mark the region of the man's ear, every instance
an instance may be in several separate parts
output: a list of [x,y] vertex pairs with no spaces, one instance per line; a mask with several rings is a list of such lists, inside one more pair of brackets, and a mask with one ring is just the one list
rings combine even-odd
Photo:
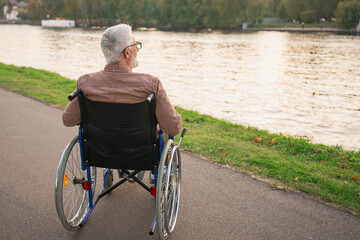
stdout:
[[127,60],[128,59],[130,58],[130,51],[128,47],[126,50],[125,48],[124,55]]

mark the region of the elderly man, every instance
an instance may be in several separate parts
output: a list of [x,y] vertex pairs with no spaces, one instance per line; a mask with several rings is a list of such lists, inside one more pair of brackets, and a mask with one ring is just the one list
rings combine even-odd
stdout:
[[[142,46],[141,42],[136,42],[130,26],[125,24],[121,24],[109,28],[104,32],[101,41],[101,47],[107,63],[103,71],[83,75],[77,81],[77,88],[81,90],[85,96],[91,100],[95,101],[119,103],[138,103],[144,101],[149,93],[155,93],[156,101],[156,115],[160,129],[164,132],[174,136],[180,132],[181,128],[181,117],[175,110],[168,98],[165,90],[159,79],[151,75],[139,73],[133,73],[132,69],[138,66],[137,55]],[[63,113],[62,118],[65,126],[74,126],[81,123],[80,106],[76,97],[67,107]]]

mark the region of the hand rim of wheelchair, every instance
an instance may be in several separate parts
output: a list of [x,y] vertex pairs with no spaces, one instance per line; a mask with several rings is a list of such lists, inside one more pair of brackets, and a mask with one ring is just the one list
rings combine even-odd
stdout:
[[[89,203],[89,198],[88,191],[84,190],[82,184],[87,177],[87,171],[81,169],[81,160],[79,142],[79,137],[75,136],[72,140],[66,147],[61,157],[57,171],[55,191],[55,200],[57,213],[63,225],[67,230],[74,231],[80,227],[83,220],[90,210]],[[96,184],[96,168],[91,166],[91,184],[92,192],[94,192]],[[71,192],[65,196],[64,192],[65,188],[68,190],[75,191],[78,198],[71,202],[75,198],[65,201],[64,197],[72,197],[69,195],[75,193]],[[64,181],[66,169],[73,175],[70,180],[67,175],[66,187]],[[72,208],[68,213],[67,205],[71,204]],[[71,166],[70,161],[77,161]],[[79,200],[80,204],[76,204],[75,200]],[[70,171],[70,168],[77,168],[72,171]],[[78,177],[79,174],[82,178]],[[80,192],[80,194],[76,193]]]
[[[178,212],[180,196],[181,165],[181,157],[180,152],[177,146],[174,146],[174,141],[170,139],[167,143],[163,151],[158,168],[159,172],[157,181],[156,206],[156,220],[157,222],[159,235],[161,240],[167,239],[168,235],[173,231],[175,226]],[[169,185],[171,182],[170,190],[172,190],[172,196],[169,196]],[[171,154],[168,160],[169,153]],[[174,162],[174,156],[176,157]],[[176,181],[174,185],[174,180]]]

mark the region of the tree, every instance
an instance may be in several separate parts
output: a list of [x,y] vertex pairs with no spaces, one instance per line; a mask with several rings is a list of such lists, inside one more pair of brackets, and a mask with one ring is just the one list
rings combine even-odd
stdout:
[[360,19],[360,0],[347,0],[343,2],[339,2],[336,15],[338,20],[339,20],[344,27],[349,29],[355,26],[359,23]]
[[315,10],[316,12],[316,16],[318,21],[322,18],[328,19],[328,20],[335,16],[335,11],[340,0],[311,0],[307,1],[306,8],[308,10]]
[[248,16],[251,18],[252,22],[257,24],[259,23],[259,19],[261,19],[263,18],[267,3],[267,1],[265,0],[252,0],[248,2],[247,11],[246,11]]
[[203,21],[203,23],[204,27],[211,28],[216,28],[219,26],[220,18],[219,12],[218,12],[216,8],[215,3],[213,0],[203,0],[202,3]]
[[72,19],[76,20],[79,19],[79,9],[80,1],[78,0],[64,0],[64,4],[65,16]]
[[46,12],[42,4],[41,5],[41,0],[30,0],[30,2],[28,4],[28,10],[27,15],[28,13],[28,18],[32,20],[40,20],[46,17]]
[[305,4],[306,0],[287,0],[286,2],[286,6],[289,14],[291,18],[296,19],[301,19],[301,14],[305,9]]
[[265,16],[268,17],[275,17],[277,14],[278,8],[282,0],[267,0],[267,6],[265,12]]
[[287,19],[288,17],[288,13],[285,0],[282,0],[279,5],[277,9],[276,15],[281,19]]
[[63,0],[42,0],[41,3],[43,4],[41,4],[44,8],[47,14],[49,14],[51,18],[60,17],[63,15],[64,11],[64,4]]
[[315,22],[316,20],[317,12],[314,10],[307,10],[301,13],[301,18],[305,23],[310,24]]
[[108,25],[114,25],[120,17],[120,14],[118,1],[114,0],[102,0],[104,1],[99,1],[98,5],[100,10],[98,14],[99,14],[99,18],[106,21]]
[[225,1],[218,0],[214,0],[214,5],[216,10],[219,14],[219,20],[218,27],[223,28],[229,29],[233,29],[242,26],[243,22],[247,21],[246,8],[247,10],[247,0],[234,0],[236,1],[228,0],[223,0]]

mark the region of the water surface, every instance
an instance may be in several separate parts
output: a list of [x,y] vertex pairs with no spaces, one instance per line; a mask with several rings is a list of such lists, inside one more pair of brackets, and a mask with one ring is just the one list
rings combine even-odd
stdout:
[[[149,73],[160,78],[164,85],[173,104],[233,122],[291,135],[308,136],[313,142],[331,145],[340,145],[348,149],[360,150],[360,36],[325,33],[307,33],[265,32],[224,34],[215,32],[209,33],[182,33],[151,31],[134,31],[135,39],[143,42],[143,46],[138,55],[140,66],[133,71]],[[0,61],[9,64],[39,68],[59,73],[74,80],[85,73],[101,70],[105,64],[100,47],[101,30],[68,29],[64,30],[43,29],[37,26],[17,25],[0,25]]]

